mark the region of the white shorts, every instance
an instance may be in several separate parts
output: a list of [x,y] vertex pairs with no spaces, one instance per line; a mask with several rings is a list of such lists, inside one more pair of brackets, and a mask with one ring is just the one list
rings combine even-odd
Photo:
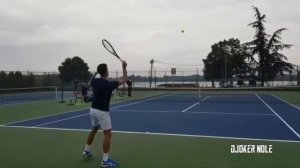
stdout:
[[110,116],[109,112],[102,111],[97,109],[91,108],[90,109],[90,115],[93,128],[94,127],[100,126],[102,130],[108,130],[112,129]]

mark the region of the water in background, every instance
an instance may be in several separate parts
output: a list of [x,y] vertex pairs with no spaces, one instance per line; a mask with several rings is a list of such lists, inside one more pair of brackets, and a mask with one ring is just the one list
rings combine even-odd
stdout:
[[[297,81],[272,81],[265,84],[266,87],[274,87],[291,86],[297,86]],[[156,85],[155,82],[152,82],[152,87],[159,87],[159,85],[172,84],[196,84],[196,82],[194,81],[187,81],[183,82],[156,82]],[[150,82],[134,82],[133,85],[133,87],[142,88],[150,88]],[[204,81],[206,82],[199,82],[199,86],[202,87],[212,87],[212,83],[208,81]],[[220,87],[220,83],[218,82],[214,82],[216,88]],[[236,80],[233,84],[234,87],[238,87]],[[248,83],[246,81],[246,87]]]

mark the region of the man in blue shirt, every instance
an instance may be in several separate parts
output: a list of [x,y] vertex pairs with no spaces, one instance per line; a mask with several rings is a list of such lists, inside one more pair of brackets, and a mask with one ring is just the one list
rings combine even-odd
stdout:
[[93,95],[92,104],[90,110],[91,121],[93,126],[91,131],[88,136],[86,145],[84,150],[81,156],[87,157],[92,157],[91,150],[91,145],[93,141],[95,135],[100,127],[103,131],[104,136],[103,141],[103,155],[101,165],[103,167],[113,167],[118,166],[118,162],[115,161],[109,158],[109,154],[112,134],[111,132],[112,128],[111,123],[109,111],[112,92],[115,89],[120,85],[123,85],[127,80],[127,64],[124,60],[122,63],[123,75],[122,79],[118,81],[107,81],[108,73],[108,69],[106,64],[101,64],[97,67],[97,71],[100,75],[100,77],[94,77],[91,81],[91,86],[93,89]]

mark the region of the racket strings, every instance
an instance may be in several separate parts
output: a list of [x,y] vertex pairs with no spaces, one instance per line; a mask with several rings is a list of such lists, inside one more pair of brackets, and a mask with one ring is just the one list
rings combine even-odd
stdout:
[[104,47],[105,47],[106,50],[115,55],[117,55],[114,49],[110,43],[108,41],[104,40],[102,42]]

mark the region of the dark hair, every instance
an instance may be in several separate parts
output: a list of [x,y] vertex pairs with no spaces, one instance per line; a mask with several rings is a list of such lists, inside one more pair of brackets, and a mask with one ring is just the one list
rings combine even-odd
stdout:
[[102,76],[105,76],[107,69],[107,65],[105,64],[99,64],[97,68],[97,72]]

